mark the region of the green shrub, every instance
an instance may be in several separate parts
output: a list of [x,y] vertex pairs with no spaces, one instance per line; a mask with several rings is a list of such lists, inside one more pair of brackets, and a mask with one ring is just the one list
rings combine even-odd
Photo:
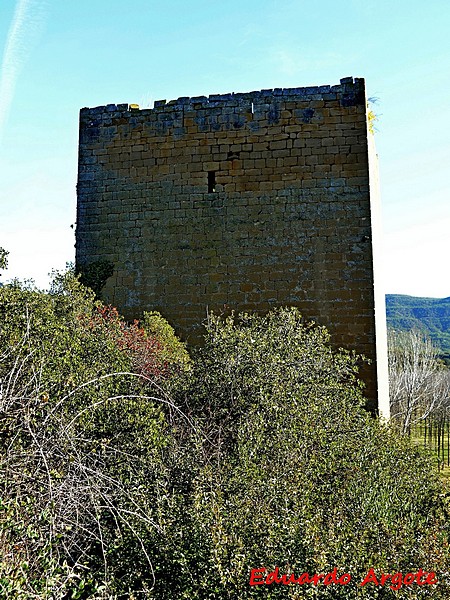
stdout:
[[[255,598],[448,598],[448,518],[444,490],[429,459],[385,424],[373,419],[364,409],[364,398],[357,374],[359,359],[353,353],[332,350],[326,329],[304,322],[296,309],[279,309],[264,316],[242,315],[224,320],[211,316],[204,345],[191,360],[158,314],[147,315],[143,324],[126,324],[113,308],[102,306],[73,276],[59,276],[49,295],[15,285],[0,288],[0,374],[2,389],[0,408],[0,542],[1,546],[0,597],[17,598],[107,600],[126,598],[206,600]],[[250,570],[264,567],[286,573],[351,573],[349,585],[249,585]],[[371,568],[384,573],[435,571],[440,582],[437,586],[382,587],[357,585]]]
[[[280,309],[263,317],[244,315],[222,321],[213,316],[209,324],[205,345],[194,362],[193,372],[179,391],[179,403],[195,422],[200,434],[178,451],[173,472],[172,505],[178,499],[175,522],[166,532],[166,559],[152,598],[191,598],[248,598],[260,595],[269,598],[328,598],[449,597],[447,578],[449,568],[447,512],[443,502],[441,483],[429,460],[407,441],[363,410],[364,399],[357,378],[357,358],[349,353],[331,351],[326,329],[304,323],[296,310]],[[265,567],[270,570],[278,566],[281,573],[327,573],[336,567],[341,574],[350,573],[353,581],[347,586],[249,586],[250,569]],[[387,586],[358,586],[370,568],[387,573],[423,570],[436,572],[440,585],[404,587],[395,592]]]
[[170,370],[182,370],[190,367],[190,357],[186,349],[186,345],[176,336],[173,327],[163,318],[159,312],[155,311],[144,312],[143,318],[141,322],[141,326],[148,335],[157,340],[160,345],[159,355],[164,359]]
[[158,355],[160,344],[135,323],[128,326],[115,311],[96,302],[93,293],[81,285],[75,276],[69,273],[57,276],[49,294],[16,283],[0,288],[0,497],[8,508],[0,517],[0,541],[7,548],[20,547],[21,552],[5,552],[1,566],[0,588],[8,598],[22,597],[53,600],[67,598],[110,598],[121,585],[120,579],[126,555],[135,566],[140,563],[147,574],[126,573],[122,589],[136,586],[136,580],[151,579],[151,566],[142,541],[158,527],[153,518],[154,479],[161,471],[161,455],[166,444],[166,423],[161,407],[163,400],[159,384],[166,375],[166,359]]
[[8,258],[9,252],[4,249],[0,247],[0,270],[2,270],[7,269],[8,263]]
[[92,290],[97,298],[101,298],[101,292],[108,278],[112,276],[114,271],[114,264],[106,260],[98,260],[78,267],[77,273],[82,284]]

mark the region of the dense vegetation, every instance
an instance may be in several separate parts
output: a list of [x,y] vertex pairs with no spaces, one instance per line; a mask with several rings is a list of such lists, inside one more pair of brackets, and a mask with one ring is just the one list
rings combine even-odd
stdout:
[[416,438],[421,438],[421,442],[435,451],[439,468],[450,467],[450,369],[439,357],[439,350],[422,331],[415,329],[408,331],[388,329],[389,384],[391,405],[391,417],[404,433]]
[[441,358],[450,364],[450,297],[441,299],[415,297],[403,295],[386,295],[386,309],[388,326],[393,329],[409,331],[415,329],[420,330],[427,334],[439,349]]
[[93,293],[82,287],[72,274],[56,277],[49,294],[15,284],[0,287],[0,598],[28,599],[34,598],[64,598],[70,589],[71,597],[89,597],[83,590],[98,588],[98,569],[104,566],[101,585],[108,587],[109,567],[122,544],[141,544],[141,530],[154,525],[144,506],[152,500],[141,486],[144,477],[150,482],[155,465],[152,457],[166,445],[165,417],[160,405],[165,401],[159,384],[189,363],[187,353],[165,321],[157,314],[146,314],[143,327],[136,323],[126,324],[115,311],[95,301]]
[[[160,315],[148,313],[142,323],[126,324],[113,308],[103,306],[71,273],[57,277],[49,294],[16,283],[0,289],[0,597],[22,600],[115,599],[188,600],[265,598],[449,598],[448,516],[444,491],[428,457],[391,429],[366,413],[354,354],[332,351],[326,329],[305,323],[295,309],[279,309],[265,316],[241,315],[222,320],[212,316],[206,326],[205,345],[191,358]],[[351,573],[349,585],[249,585],[250,569],[277,567],[284,573]],[[358,585],[370,568],[387,573],[436,571],[439,585],[384,587]]]

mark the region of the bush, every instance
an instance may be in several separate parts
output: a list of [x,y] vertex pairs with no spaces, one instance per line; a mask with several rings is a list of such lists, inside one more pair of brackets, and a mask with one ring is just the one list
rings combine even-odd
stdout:
[[[448,515],[444,491],[430,460],[387,425],[374,420],[363,408],[365,400],[357,376],[359,358],[350,352],[332,350],[326,329],[304,322],[296,309],[279,309],[264,316],[246,315],[210,319],[204,344],[191,362],[169,326],[156,314],[146,315],[143,323],[126,324],[113,308],[102,306],[73,276],[59,276],[49,295],[15,285],[0,288],[0,474],[0,547],[0,597],[46,600],[140,598],[163,600],[244,599],[262,595],[267,598],[448,598]],[[249,585],[250,570],[264,567],[282,573],[351,573],[349,585]],[[385,573],[435,571],[440,582],[437,586],[382,587],[358,585],[370,568]]]
[[9,252],[8,252],[4,249],[0,247],[0,270],[2,270],[7,269],[8,263],[8,258]]
[[[249,598],[263,593],[266,598],[382,598],[395,594],[389,587],[358,586],[371,567],[378,573],[414,572],[421,568],[438,573],[439,586],[401,587],[394,597],[448,597],[449,591],[445,579],[449,569],[447,512],[443,502],[442,488],[429,459],[388,427],[373,419],[363,408],[364,400],[357,377],[357,357],[347,352],[332,352],[326,329],[304,323],[295,309],[281,309],[264,316],[242,315],[222,321],[213,316],[207,327],[206,343],[194,363],[193,375],[179,387],[178,402],[195,422],[199,435],[191,436],[189,449],[179,453],[174,464],[191,477],[173,471],[172,503],[178,498],[177,521],[166,533],[166,560],[152,598]],[[327,573],[336,567],[341,574],[350,573],[353,581],[347,586],[262,586],[249,587],[249,570],[265,566],[269,571],[278,566],[281,573]],[[170,576],[178,568],[177,578]]]
[[179,370],[189,369],[190,365],[190,357],[186,349],[185,344],[176,337],[174,329],[171,326],[156,310],[149,312],[144,312],[143,318],[141,322],[141,326],[147,335],[156,340],[160,346],[159,355],[165,362],[171,372]]
[[[71,597],[112,597],[115,587],[143,586],[151,579],[151,566],[142,541],[156,529],[153,513],[154,478],[161,470],[161,454],[166,444],[166,421],[160,405],[164,399],[159,385],[168,374],[167,359],[159,354],[161,344],[136,324],[127,325],[115,311],[96,302],[91,291],[83,287],[71,273],[57,276],[49,294],[17,283],[0,288],[0,495],[4,508],[0,513],[0,540],[5,550],[0,567],[0,597],[52,599]],[[125,557],[137,556],[134,566],[146,563],[146,575],[122,572]]]

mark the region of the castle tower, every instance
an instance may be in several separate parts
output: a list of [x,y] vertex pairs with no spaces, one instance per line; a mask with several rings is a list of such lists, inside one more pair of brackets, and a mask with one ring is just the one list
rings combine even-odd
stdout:
[[79,269],[106,262],[112,271],[103,290],[103,297],[129,318],[139,317],[144,310],[159,310],[174,326],[183,339],[197,342],[207,311],[266,311],[274,306],[298,306],[305,318],[329,327],[334,345],[356,350],[373,361],[362,369],[369,408],[388,414],[384,295],[374,288],[377,227],[377,193],[375,157],[367,127],[367,105],[363,79],[344,78],[339,85],[271,90],[154,102],[154,108],[141,110],[136,105],[120,104],[80,110],[80,130],[76,259]]

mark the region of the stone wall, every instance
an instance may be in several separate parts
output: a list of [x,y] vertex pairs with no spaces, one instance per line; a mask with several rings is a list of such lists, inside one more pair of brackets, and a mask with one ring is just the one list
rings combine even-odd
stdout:
[[345,78],[339,85],[271,90],[154,102],[154,108],[141,110],[135,105],[120,104],[80,110],[80,131],[76,259],[79,267],[104,259],[115,265],[104,289],[104,297],[128,317],[138,317],[145,310],[159,310],[186,340],[197,343],[207,311],[252,310],[265,311],[277,305],[297,305],[308,320],[314,320],[329,327],[334,345],[354,349],[374,361],[363,370],[370,407],[377,407],[377,386],[374,285],[366,99],[363,79]]

